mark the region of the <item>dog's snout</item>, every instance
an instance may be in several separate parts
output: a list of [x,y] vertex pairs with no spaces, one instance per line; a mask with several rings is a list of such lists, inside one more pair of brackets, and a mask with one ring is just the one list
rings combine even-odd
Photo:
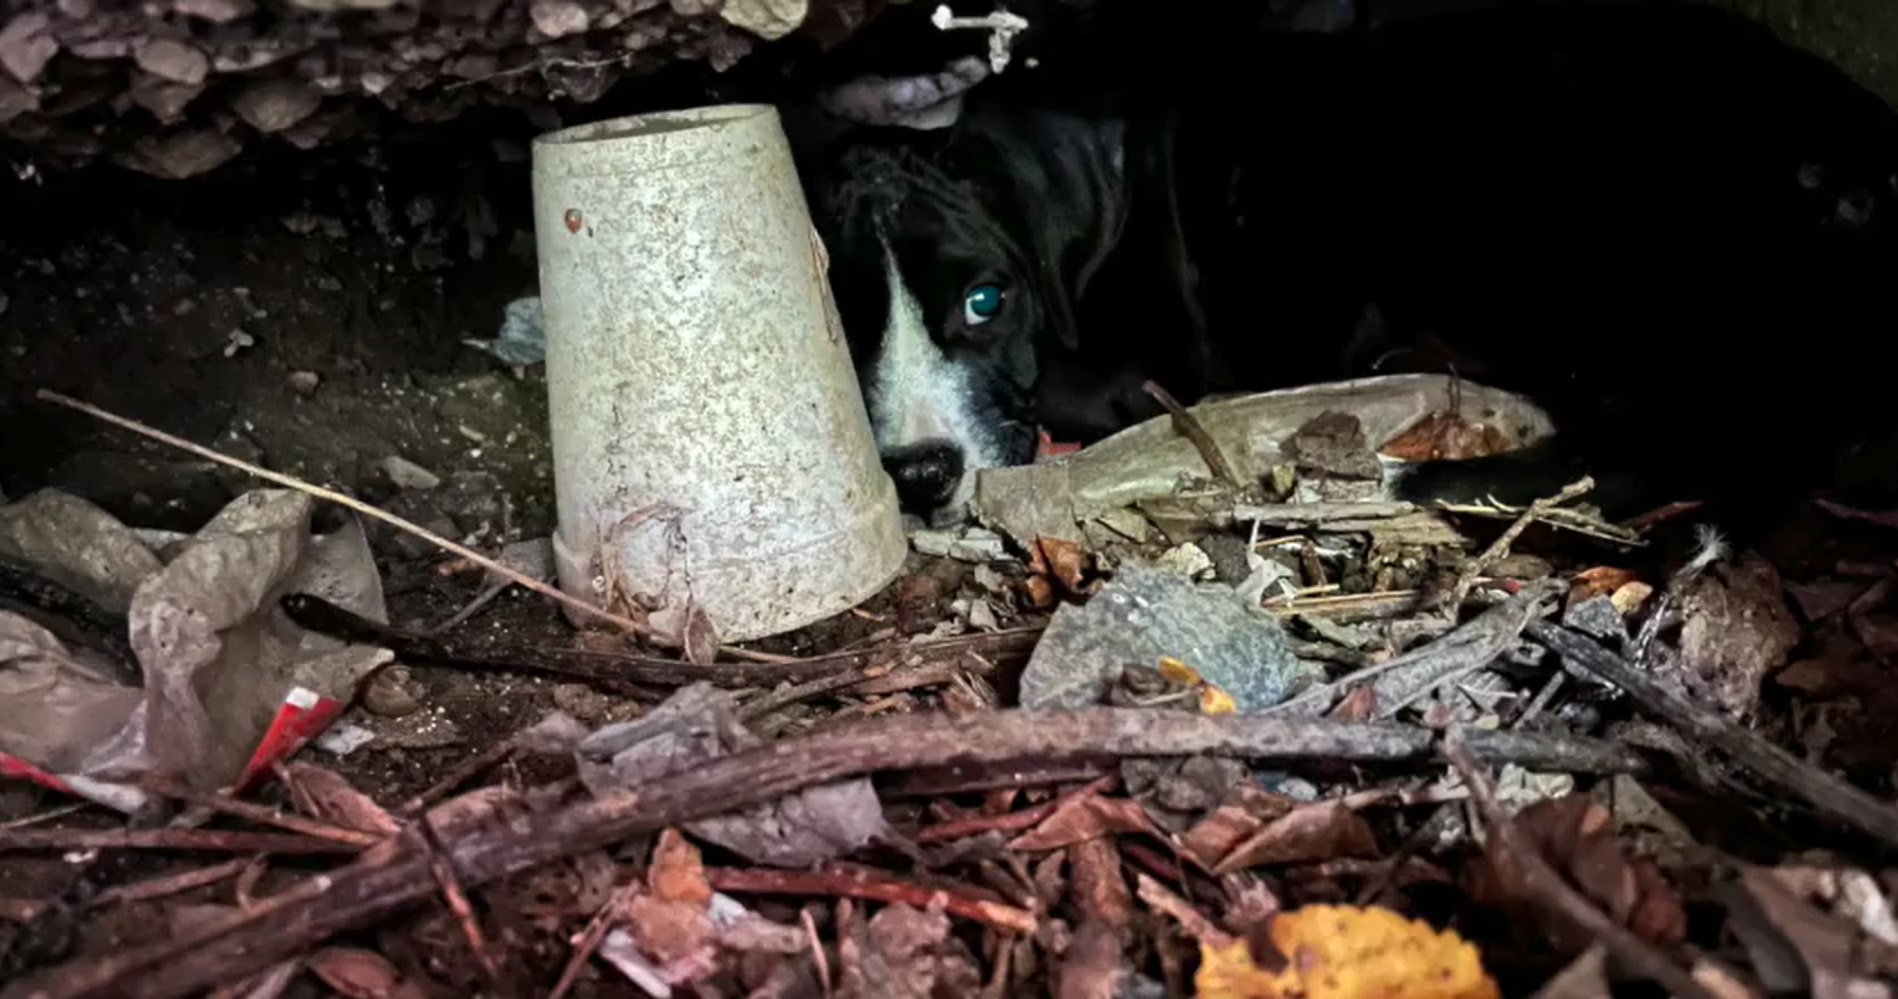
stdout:
[[886,452],[883,457],[884,467],[892,477],[901,505],[914,512],[927,513],[947,504],[955,494],[964,470],[964,459],[960,448],[947,441],[927,441]]

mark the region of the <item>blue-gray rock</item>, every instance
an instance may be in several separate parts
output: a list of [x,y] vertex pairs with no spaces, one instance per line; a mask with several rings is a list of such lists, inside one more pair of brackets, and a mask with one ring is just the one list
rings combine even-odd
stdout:
[[1319,676],[1316,668],[1293,655],[1284,629],[1274,617],[1221,584],[1196,584],[1180,575],[1145,566],[1127,565],[1084,605],[1066,605],[1057,611],[1026,668],[1021,681],[1021,706],[1030,709],[1065,709],[1097,705],[1127,663],[1153,667],[1163,655],[1181,661],[1233,696],[1240,711],[1260,711],[1279,703]]

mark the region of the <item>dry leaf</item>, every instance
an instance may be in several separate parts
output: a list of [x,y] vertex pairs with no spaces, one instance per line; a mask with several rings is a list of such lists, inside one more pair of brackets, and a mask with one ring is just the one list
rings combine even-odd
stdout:
[[1596,566],[1575,574],[1568,598],[1570,605],[1598,596],[1610,596],[1627,584],[1638,580],[1636,572],[1622,568],[1609,566]]
[[637,944],[639,951],[661,965],[684,965],[693,957],[706,953],[714,946],[714,929],[705,906],[686,902],[662,900],[646,893],[631,898],[626,907],[626,928]]
[[309,970],[331,988],[348,999],[425,999],[427,993],[417,983],[405,980],[395,966],[380,954],[355,948],[331,947],[320,952],[308,961]]
[[1037,539],[1036,546],[1045,557],[1047,570],[1067,593],[1080,595],[1088,592],[1088,583],[1085,577],[1090,559],[1087,553],[1078,542],[1054,538],[1042,537]]
[[302,762],[290,762],[287,766],[291,791],[299,809],[309,816],[362,832],[391,836],[398,834],[402,828],[389,814],[366,795],[356,789],[342,776],[326,768]]
[[1195,982],[1199,999],[1379,999],[1400,994],[1410,999],[1500,999],[1500,990],[1485,972],[1477,949],[1451,931],[1438,932],[1422,921],[1410,920],[1388,909],[1314,905],[1274,917],[1259,936],[1220,947],[1201,945],[1202,960]]
[[[1524,839],[1577,889],[1601,906],[1609,916],[1645,940],[1667,947],[1685,939],[1686,914],[1678,896],[1651,859],[1630,857],[1617,839],[1611,812],[1586,794],[1570,794],[1563,797],[1543,800],[1525,807],[1514,820]],[[1515,882],[1515,859],[1492,853],[1470,870],[1477,883],[1473,894],[1500,907],[1532,907],[1525,891]],[[1578,952],[1588,941],[1568,940],[1569,947]],[[1499,840],[1492,850],[1502,850]]]
[[1429,414],[1404,432],[1388,440],[1380,450],[1383,455],[1404,461],[1465,460],[1499,454],[1511,450],[1508,439],[1499,430],[1482,423],[1465,420],[1441,410]]
[[648,878],[648,884],[654,896],[662,900],[688,903],[702,906],[708,904],[713,892],[705,876],[700,852],[675,829],[665,828],[659,837]]
[[1300,805],[1237,845],[1212,868],[1213,873],[1222,875],[1257,866],[1329,860],[1347,856],[1364,857],[1376,855],[1377,849],[1374,835],[1366,822],[1342,803],[1333,801]]
[[1208,872],[1237,845],[1256,834],[1266,824],[1291,812],[1298,805],[1293,799],[1248,785],[1239,785],[1225,801],[1189,829],[1181,838],[1182,851]]
[[1326,716],[1341,721],[1367,721],[1375,719],[1377,715],[1378,698],[1375,686],[1369,683],[1360,683],[1350,688],[1346,694]]
[[1113,833],[1150,833],[1164,840],[1139,802],[1126,798],[1111,798],[1088,792],[1062,802],[1054,811],[1031,830],[1009,843],[1009,849],[1021,851],[1038,851],[1061,848]]

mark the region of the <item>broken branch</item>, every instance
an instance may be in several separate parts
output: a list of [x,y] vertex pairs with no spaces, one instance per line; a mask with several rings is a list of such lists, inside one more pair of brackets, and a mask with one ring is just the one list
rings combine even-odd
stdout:
[[1898,846],[1898,810],[1839,778],[1806,763],[1753,732],[1667,688],[1608,649],[1568,629],[1546,621],[1533,621],[1524,629],[1525,634],[1558,653],[1568,663],[1623,689],[1648,711],[1674,725],[1691,738],[1720,749],[1769,784],[1801,798],[1822,813],[1881,840],[1888,846]]

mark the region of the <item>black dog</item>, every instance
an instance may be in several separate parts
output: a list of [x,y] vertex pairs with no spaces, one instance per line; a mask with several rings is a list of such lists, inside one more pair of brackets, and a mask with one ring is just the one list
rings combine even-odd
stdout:
[[956,513],[978,468],[1030,460],[1038,428],[1084,443],[1158,412],[1136,386],[1151,377],[1183,399],[1363,374],[1376,356],[1429,344],[1457,359],[1459,374],[1537,397],[1561,428],[1551,445],[1502,458],[1413,466],[1391,483],[1401,498],[1530,500],[1589,470],[1601,483],[1594,498],[1615,515],[1674,500],[1704,500],[1725,526],[1748,532],[1804,494],[1854,431],[1893,425],[1884,369],[1869,347],[1898,332],[1898,114],[1824,61],[1789,47],[1757,24],[1696,5],[1668,2],[1547,6],[1425,19],[1366,34],[1250,37],[1247,64],[1215,52],[1199,64],[1170,64],[1154,88],[1107,111],[971,94],[957,126],[933,132],[867,129],[806,175],[879,445],[907,507],[932,518]]

